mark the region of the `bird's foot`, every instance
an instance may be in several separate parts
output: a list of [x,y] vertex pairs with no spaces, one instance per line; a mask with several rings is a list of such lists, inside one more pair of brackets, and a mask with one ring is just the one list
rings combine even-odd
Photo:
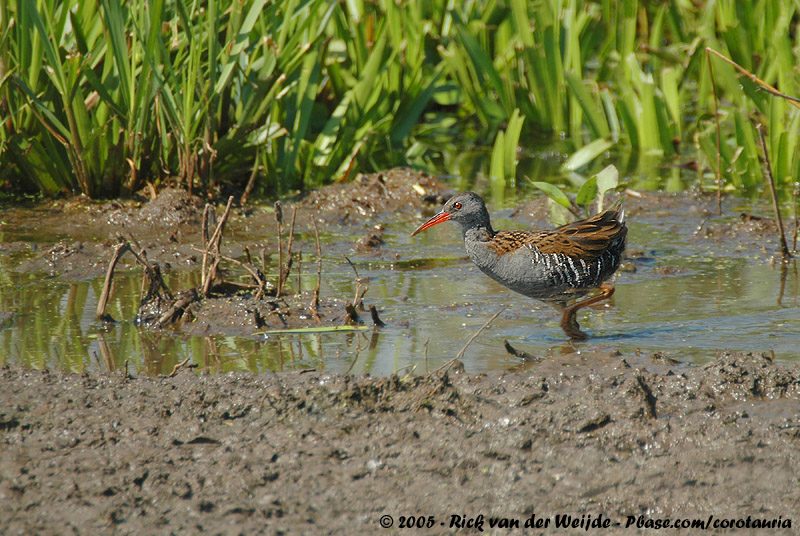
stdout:
[[603,284],[598,287],[601,292],[597,295],[568,307],[563,310],[562,318],[560,324],[565,333],[573,340],[585,340],[589,336],[581,330],[576,318],[576,314],[578,310],[608,298],[613,295],[615,288],[609,284]]
[[587,334],[581,330],[576,318],[576,309],[568,308],[563,313],[560,325],[564,332],[573,340],[584,340],[588,338]]

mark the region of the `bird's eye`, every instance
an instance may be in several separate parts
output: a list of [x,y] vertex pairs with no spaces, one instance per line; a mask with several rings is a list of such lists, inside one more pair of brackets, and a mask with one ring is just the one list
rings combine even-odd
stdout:
[[453,206],[454,209],[459,210],[462,206],[462,204],[458,202],[455,202]]

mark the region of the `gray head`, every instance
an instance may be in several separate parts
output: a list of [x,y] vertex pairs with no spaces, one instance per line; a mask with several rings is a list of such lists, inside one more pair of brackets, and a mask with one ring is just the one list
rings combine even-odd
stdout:
[[472,228],[483,227],[492,233],[489,214],[483,201],[478,195],[472,192],[465,192],[454,195],[444,204],[443,209],[411,233],[411,237],[433,226],[448,220],[460,223],[465,231]]

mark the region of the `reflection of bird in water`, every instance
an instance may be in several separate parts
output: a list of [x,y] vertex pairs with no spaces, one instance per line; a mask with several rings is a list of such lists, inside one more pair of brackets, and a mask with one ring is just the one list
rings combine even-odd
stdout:
[[[414,231],[412,236],[442,222],[453,221],[461,224],[466,251],[475,265],[492,278],[514,291],[550,304],[562,311],[561,327],[572,339],[584,339],[587,335],[581,331],[575,316],[579,309],[610,297],[614,291],[613,285],[603,283],[618,269],[626,244],[627,229],[624,220],[624,212],[617,206],[589,218],[549,230],[530,231],[526,230],[494,231],[484,201],[473,192],[464,192],[451,197],[439,212]],[[600,290],[600,294],[569,305],[573,300],[584,297],[596,288]]]

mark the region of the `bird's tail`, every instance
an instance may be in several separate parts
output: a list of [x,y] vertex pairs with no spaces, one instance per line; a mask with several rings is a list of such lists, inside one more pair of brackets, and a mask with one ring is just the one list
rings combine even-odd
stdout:
[[625,219],[625,211],[622,207],[624,198],[625,197],[621,195],[620,197],[616,199],[612,205],[606,210],[617,213],[617,219],[620,223],[624,223]]

